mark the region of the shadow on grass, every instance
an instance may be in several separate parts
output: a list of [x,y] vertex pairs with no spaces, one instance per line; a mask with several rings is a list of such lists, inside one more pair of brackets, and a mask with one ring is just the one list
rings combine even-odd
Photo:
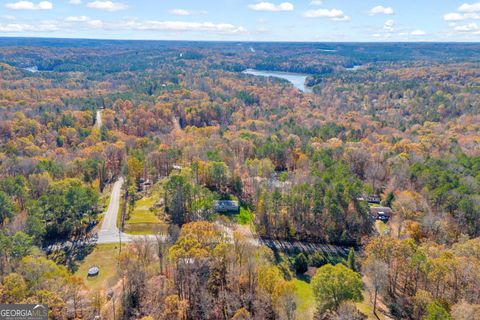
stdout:
[[311,279],[311,277],[309,275],[305,274],[296,273],[296,278],[307,283],[310,283]]

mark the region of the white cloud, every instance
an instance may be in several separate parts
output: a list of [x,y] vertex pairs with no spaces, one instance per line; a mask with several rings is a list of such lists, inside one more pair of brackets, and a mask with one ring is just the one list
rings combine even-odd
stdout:
[[22,32],[26,31],[31,30],[31,26],[26,24],[21,24],[11,23],[9,24],[0,24],[0,32]]
[[382,29],[375,29],[376,33],[372,34],[372,37],[377,38],[384,40],[386,40],[392,37],[395,30],[395,21],[392,19],[388,19],[390,20],[385,21]]
[[53,9],[53,4],[51,2],[47,1],[42,1],[38,3],[37,8],[40,10],[49,10]]
[[35,25],[18,23],[0,24],[0,32],[12,33],[29,32],[52,32],[60,30],[58,24],[56,21],[42,21],[37,25]]
[[106,22],[99,20],[92,20],[86,21],[86,25],[91,28],[109,30],[129,30],[152,31],[161,31],[184,32],[190,31],[209,32],[219,34],[236,34],[243,33],[247,31],[244,27],[226,23],[221,23],[217,24],[210,22],[197,22],[175,21],[146,20],[142,20],[135,18],[130,18],[122,20],[110,22]]
[[104,27],[104,22],[100,20],[89,20],[91,21],[87,21],[87,25],[92,28],[96,29],[100,29]]
[[104,21],[98,20],[93,20],[90,18],[86,16],[70,16],[65,19],[66,22],[81,23],[90,28],[96,29],[100,29],[104,27],[105,25]]
[[158,30],[181,31],[208,31],[222,33],[239,33],[247,31],[243,27],[225,23],[217,24],[210,22],[195,22],[173,21],[160,21],[156,20],[140,21],[130,20],[124,26],[130,29],[143,30]]
[[251,10],[258,11],[268,11],[272,12],[283,11],[292,11],[294,10],[294,6],[292,3],[288,2],[284,2],[277,5],[273,3],[267,2],[260,2],[255,4],[251,4],[248,6]]
[[41,32],[51,32],[58,31],[60,28],[58,22],[54,20],[50,21],[41,21],[39,25],[35,26],[35,30],[32,31]]
[[458,12],[454,12],[448,13],[443,16],[444,21],[450,22],[449,25],[452,29],[453,33],[461,33],[480,34],[480,30],[477,24],[472,22],[464,25],[459,25],[458,22],[468,20],[480,20],[480,2],[470,4],[464,3],[458,8]]
[[463,13],[465,14],[457,13],[449,13],[444,15],[444,20],[447,21],[460,21],[474,19],[480,19],[480,14],[474,13]]
[[70,22],[85,22],[90,20],[90,18],[86,16],[70,16],[66,18],[65,17],[65,21]]
[[324,3],[320,0],[314,0],[310,2],[310,5],[317,6],[323,5],[321,4]]
[[173,15],[183,16],[196,15],[204,15],[208,14],[208,11],[206,10],[195,11],[183,9],[171,9],[173,10],[169,10],[169,13]]
[[168,12],[173,15],[186,16],[191,15],[192,13],[191,11],[183,9],[173,9]]
[[470,3],[472,4],[464,3],[459,7],[457,12],[448,13],[443,16],[444,20],[450,22],[449,25],[452,29],[454,35],[456,33],[469,34],[473,34],[475,35],[480,34],[480,27],[477,23],[473,22],[461,25],[457,22],[468,20],[480,20],[480,2],[475,3]]
[[124,3],[108,1],[95,1],[87,3],[87,7],[94,9],[110,11],[117,11],[124,10],[128,8],[128,5],[124,4]]
[[476,23],[470,23],[466,25],[462,25],[456,26],[455,25],[454,30],[460,32],[465,32],[478,31],[480,30],[480,26]]
[[465,3],[461,5],[458,9],[458,11],[463,12],[469,13],[473,13],[480,12],[480,2],[476,2],[478,3],[473,3],[471,4]]
[[464,20],[466,19],[465,15],[458,13],[449,13],[444,15],[444,20],[447,21],[459,21]]
[[394,20],[390,19],[391,20],[387,20],[384,24],[384,25],[383,29],[389,32],[393,32],[394,30],[394,24],[395,24]]
[[82,3],[82,0],[69,0],[69,3],[74,5],[78,5]]
[[344,21],[349,20],[349,17],[344,14],[342,10],[336,9],[319,9],[315,10],[309,10],[305,12],[304,12],[303,16],[307,18],[328,18],[337,21]]
[[376,38],[380,38],[382,40],[386,40],[392,37],[392,34],[390,33],[376,33],[372,35],[372,36]]
[[19,1],[17,2],[12,3],[8,3],[4,6],[9,9],[14,10],[50,10],[53,8],[53,4],[51,2],[47,1],[42,1],[37,4],[34,3],[29,1]]
[[387,15],[393,15],[394,13],[394,12],[393,8],[389,7],[385,7],[380,5],[374,7],[369,11],[369,15],[378,15],[382,14]]
[[418,29],[413,31],[410,34],[414,36],[421,36],[426,35],[426,32],[424,30]]

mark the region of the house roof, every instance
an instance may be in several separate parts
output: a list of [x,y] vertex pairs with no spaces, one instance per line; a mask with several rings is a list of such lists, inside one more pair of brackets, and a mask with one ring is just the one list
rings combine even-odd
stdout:
[[238,201],[226,200],[217,200],[219,201],[215,201],[214,206],[215,210],[220,211],[228,211],[232,210],[235,211],[239,209],[239,205]]
[[370,213],[373,214],[380,215],[378,214],[383,214],[389,216],[390,216],[393,214],[393,210],[389,207],[381,207],[373,206],[375,207],[370,207]]

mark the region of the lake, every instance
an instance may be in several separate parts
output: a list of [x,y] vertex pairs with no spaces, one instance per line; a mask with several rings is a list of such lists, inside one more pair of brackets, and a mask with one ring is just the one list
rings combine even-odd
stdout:
[[292,83],[295,87],[303,92],[311,93],[312,89],[304,84],[308,75],[303,74],[287,72],[267,71],[256,70],[254,69],[247,69],[243,71],[243,73],[257,76],[268,77],[272,77],[284,79]]
[[21,68],[24,70],[32,73],[47,72],[52,72],[54,71],[44,70],[39,70],[37,66],[33,66],[29,67]]
[[24,70],[32,73],[36,73],[39,72],[39,71],[37,66],[33,66],[31,67],[21,68]]
[[356,71],[358,70],[363,66],[359,65],[354,65],[351,67],[346,67],[345,70],[350,71]]

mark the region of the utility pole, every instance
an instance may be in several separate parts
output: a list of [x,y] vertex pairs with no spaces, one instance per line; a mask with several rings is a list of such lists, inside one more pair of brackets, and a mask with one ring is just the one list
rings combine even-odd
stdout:
[[121,222],[119,230],[119,238],[120,244],[119,253],[121,253],[121,249],[122,245],[121,240],[121,232],[123,232],[124,228],[125,221],[126,217],[127,204],[128,198],[128,188],[126,188],[124,194],[121,213]]
[[119,228],[119,254],[121,254],[122,245],[121,238],[121,231]]
[[129,196],[128,187],[126,187],[125,190],[123,198],[122,208],[121,215],[121,225],[120,227],[121,231],[124,231],[124,227],[126,216],[127,210],[128,198]]

